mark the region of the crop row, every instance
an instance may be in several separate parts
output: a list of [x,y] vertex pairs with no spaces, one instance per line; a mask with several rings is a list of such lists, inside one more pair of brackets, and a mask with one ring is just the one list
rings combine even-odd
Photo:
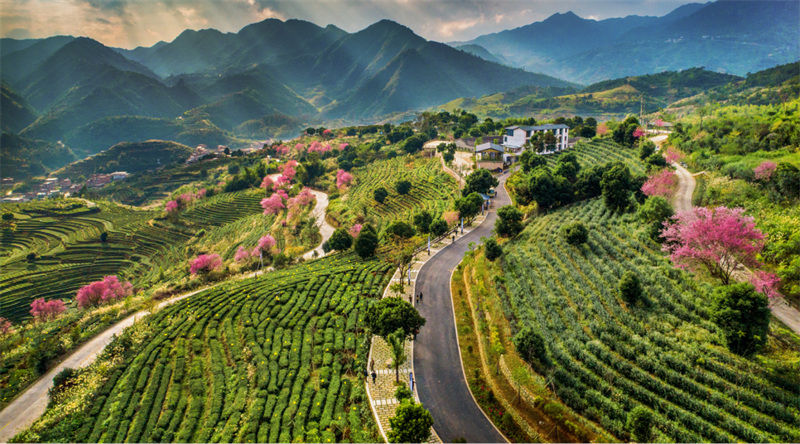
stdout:
[[368,298],[379,295],[389,276],[389,265],[375,260],[362,263],[353,256],[338,255],[256,278],[222,285],[193,296],[160,311],[147,320],[149,337],[144,346],[116,367],[71,426],[70,437],[44,431],[40,439],[101,442],[189,441],[194,442],[292,442],[375,441],[362,381],[369,338],[361,328]]
[[[708,287],[693,282],[688,276],[671,268],[648,238],[638,231],[636,225],[608,212],[600,200],[594,199],[538,219],[527,228],[521,239],[509,245],[504,265],[507,285],[505,291],[515,316],[523,323],[533,325],[542,333],[551,355],[556,392],[573,409],[598,423],[619,438],[627,439],[626,415],[634,406],[643,405],[654,410],[657,427],[664,439],[686,442],[703,441],[797,441],[800,437],[799,388],[776,385],[767,371],[756,364],[734,355],[719,345],[714,325],[708,319],[707,305]],[[641,279],[649,301],[646,307],[627,306],[615,292],[620,278],[625,271],[634,271]],[[559,233],[559,227],[578,218],[591,227],[588,244],[579,248],[568,245]]]

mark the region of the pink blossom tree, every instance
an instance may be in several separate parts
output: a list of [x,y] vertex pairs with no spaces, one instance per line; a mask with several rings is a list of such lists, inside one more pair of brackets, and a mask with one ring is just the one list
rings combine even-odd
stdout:
[[67,309],[63,301],[56,299],[47,301],[43,298],[39,298],[34,300],[31,304],[30,314],[33,316],[36,322],[41,322],[54,319]]
[[291,182],[290,178],[282,174],[281,175],[277,177],[275,181],[273,186],[273,190],[278,190],[278,189],[287,187]]
[[202,199],[206,197],[207,192],[206,188],[200,188],[195,194],[195,198],[198,199]]
[[754,169],[754,174],[756,179],[762,181],[766,182],[770,180],[773,174],[777,168],[777,163],[770,161],[764,161]]
[[190,193],[186,192],[188,193],[183,193],[178,197],[177,202],[182,206],[186,206],[191,203],[194,199],[194,194]]
[[236,253],[234,257],[234,260],[239,263],[248,261],[251,257],[251,252],[247,249],[242,246],[239,246]]
[[263,214],[268,215],[273,215],[278,213],[281,209],[286,208],[281,197],[277,192],[269,197],[261,200],[261,205],[264,210]]
[[259,251],[264,253],[271,254],[273,250],[277,243],[275,239],[272,235],[267,234],[267,235],[261,237],[258,242],[257,247]]
[[606,123],[601,123],[597,126],[596,131],[596,135],[601,136],[606,135],[608,132],[608,127]]
[[305,151],[305,145],[302,143],[298,143],[295,145],[295,149],[299,152],[301,152]]
[[641,127],[637,127],[632,134],[633,137],[638,139],[639,138],[646,134],[645,133],[644,129]]
[[13,328],[12,324],[8,319],[1,317],[0,318],[0,337],[4,337],[13,333]]
[[670,169],[662,169],[662,170],[650,176],[645,182],[641,188],[641,191],[648,196],[662,196],[667,197],[672,195],[675,191],[677,187],[677,181],[674,172]]
[[732,273],[739,263],[752,267],[760,265],[757,259],[757,255],[763,247],[764,235],[756,228],[752,217],[745,216],[742,208],[731,209],[724,207],[710,208],[698,207],[691,210],[679,213],[664,223],[665,227],[660,234],[665,241],[663,250],[670,253],[672,261],[679,267],[693,270],[706,269],[711,275],[720,279],[725,285],[729,284]]
[[209,273],[222,267],[222,261],[219,254],[201,254],[190,262],[190,272],[192,275]]
[[274,188],[274,182],[271,177],[265,175],[260,185],[260,188],[264,188],[266,192],[267,191],[270,190]]
[[656,118],[654,122],[655,126],[660,127],[661,127],[665,126],[666,122],[660,118]]
[[175,214],[178,212],[179,208],[177,201],[173,200],[171,200],[166,203],[165,208],[167,213],[170,214]]
[[329,129],[325,129],[322,133],[323,136],[326,137],[332,137],[333,135],[333,131]]
[[755,287],[756,291],[761,292],[770,299],[774,299],[776,297],[781,295],[778,290],[778,286],[780,282],[780,278],[775,274],[759,270],[754,272],[750,279],[750,283]]
[[345,150],[349,145],[347,144],[349,143],[340,143],[338,146],[338,150],[341,151]]
[[133,288],[131,282],[120,282],[117,276],[113,275],[106,276],[100,281],[93,282],[79,289],[76,296],[76,300],[79,307],[84,308],[114,302],[133,294]]
[[449,226],[453,226],[459,219],[460,215],[458,211],[448,211],[443,213],[442,217],[448,225]]
[[351,174],[339,168],[336,175],[336,185],[338,189],[342,189],[348,186],[352,183],[353,177]]
[[294,179],[296,172],[294,165],[289,164],[287,163],[284,167],[282,171],[282,176],[288,178],[290,181]]
[[354,238],[356,238],[360,233],[363,228],[362,224],[355,224],[349,229],[348,233]]
[[677,150],[673,147],[669,147],[664,151],[663,156],[668,163],[674,163],[679,161],[684,158],[684,154]]

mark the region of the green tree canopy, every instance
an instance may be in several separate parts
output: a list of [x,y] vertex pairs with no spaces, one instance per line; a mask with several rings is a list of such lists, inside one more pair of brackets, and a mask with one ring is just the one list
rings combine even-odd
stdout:
[[353,243],[353,239],[346,229],[342,228],[337,228],[332,234],[330,238],[327,242],[328,247],[332,250],[341,251],[345,251],[349,249]]
[[497,213],[498,217],[495,228],[496,231],[499,236],[508,237],[516,236],[523,228],[522,221],[523,215],[514,205],[507,205],[498,209]]
[[361,231],[355,241],[355,252],[363,259],[365,259],[374,256],[378,243],[378,238],[374,228],[370,225],[366,225]]
[[387,297],[371,303],[366,312],[366,324],[374,334],[386,338],[390,334],[401,328],[406,337],[410,337],[424,325],[426,321],[410,303],[400,298],[394,297]]
[[456,210],[458,210],[461,216],[469,220],[475,217],[481,210],[484,200],[477,192],[474,192],[455,201]]
[[388,194],[387,190],[383,187],[379,187],[374,190],[373,195],[374,199],[379,203],[383,203],[388,195]]
[[747,282],[718,287],[715,291],[712,312],[712,319],[720,328],[725,337],[730,350],[743,356],[749,356],[753,354],[766,344],[769,327],[770,311],[767,298],[764,294],[755,291],[754,287]]
[[492,188],[499,184],[498,180],[486,169],[481,168],[468,175],[465,181],[465,185],[461,195],[466,196],[474,192],[485,194]]
[[403,195],[407,194],[410,190],[412,186],[411,182],[407,180],[401,180],[395,183],[395,190],[396,190],[398,194]]
[[387,435],[389,442],[396,443],[425,443],[430,437],[430,431],[433,424],[433,419],[429,411],[420,404],[409,402],[403,402],[397,408],[394,416],[388,420],[391,428]]
[[600,183],[605,204],[611,211],[618,212],[623,212],[630,206],[630,190],[632,182],[632,177],[630,171],[626,165],[620,162],[614,162],[603,174],[602,178]]

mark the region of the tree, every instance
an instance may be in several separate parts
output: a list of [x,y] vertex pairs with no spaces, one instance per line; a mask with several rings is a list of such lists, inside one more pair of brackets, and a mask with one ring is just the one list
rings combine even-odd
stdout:
[[222,261],[219,254],[201,254],[190,262],[190,272],[192,275],[209,273],[222,267]]
[[642,287],[638,276],[634,273],[630,271],[626,271],[621,278],[619,282],[619,292],[621,297],[629,303],[632,304],[639,300],[642,295]]
[[100,242],[102,243],[106,243],[108,239],[108,233],[104,231],[104,232],[101,233],[100,238]]
[[571,202],[573,197],[573,191],[572,184],[564,177],[551,174],[547,168],[543,167],[539,167],[534,170],[529,178],[529,192],[537,204],[540,210],[547,210]]
[[596,165],[586,169],[579,170],[575,184],[575,191],[577,199],[586,199],[599,196],[601,195],[602,189],[600,184],[606,165]]
[[442,154],[443,158],[444,161],[449,164],[450,163],[454,160],[455,154],[452,152],[448,151]]
[[652,432],[653,416],[652,412],[643,406],[640,405],[635,407],[628,413],[626,426],[633,439],[638,442],[650,442],[652,439]]
[[36,322],[42,322],[54,319],[67,309],[63,301],[59,299],[54,299],[46,302],[44,298],[37,298],[30,305],[30,313]]
[[645,159],[645,163],[647,164],[649,168],[662,168],[667,166],[667,160],[661,155],[655,152]]
[[523,228],[522,221],[523,215],[514,205],[507,205],[498,209],[497,213],[498,217],[495,228],[496,231],[499,236],[508,237],[516,236]]
[[460,215],[468,220],[470,220],[476,216],[480,212],[484,202],[482,197],[476,191],[455,201],[456,210],[460,213]]
[[80,288],[76,295],[76,300],[80,308],[84,308],[94,306],[115,302],[128,296],[133,294],[133,288],[131,282],[121,282],[116,275],[105,276],[102,281],[95,281]]
[[643,184],[640,190],[647,196],[663,196],[667,197],[672,195],[677,189],[677,180],[674,172],[670,169],[666,168],[649,176]]
[[639,207],[638,216],[641,221],[648,226],[648,235],[654,240],[659,241],[661,232],[663,228],[663,223],[673,216],[673,209],[669,202],[662,196],[654,196],[646,198],[648,199]]
[[630,189],[632,181],[632,177],[630,171],[626,165],[620,162],[614,162],[603,174],[600,184],[605,204],[607,208],[613,212],[621,212],[627,209],[630,204]]
[[582,222],[577,221],[562,227],[562,234],[568,244],[573,245],[579,245],[586,242],[588,238],[588,231]]
[[462,192],[462,196],[467,196],[472,193],[475,192],[483,194],[487,194],[491,188],[498,186],[499,182],[487,169],[481,168],[468,175],[465,181],[465,186]]
[[391,428],[387,435],[389,441],[393,443],[419,443],[426,442],[430,437],[430,431],[433,424],[433,419],[429,411],[420,404],[411,402],[403,402],[397,408],[394,416],[388,420]]
[[413,227],[409,224],[405,222],[401,221],[393,221],[386,229],[386,233],[391,236],[395,236],[402,239],[407,239],[412,237],[415,235],[415,231]]
[[525,173],[528,173],[538,166],[546,165],[546,160],[544,156],[538,155],[532,150],[524,150],[520,157],[520,161],[522,168]]
[[488,260],[493,261],[502,255],[503,251],[501,246],[497,242],[494,238],[491,238],[486,241],[484,245],[485,251],[485,255]]
[[445,220],[441,218],[437,218],[437,219],[433,221],[430,225],[430,230],[431,234],[438,237],[443,235],[447,232],[449,228],[448,224]]
[[15,217],[13,213],[9,212],[4,212],[2,215],[2,219],[3,221],[7,221],[14,220]]
[[712,311],[712,319],[720,328],[727,341],[728,347],[731,351],[743,356],[751,356],[766,344],[769,327],[770,311],[767,298],[764,294],[757,292],[750,283],[739,283],[720,287],[715,290]]
[[418,331],[425,324],[426,320],[421,316],[413,305],[403,299],[395,297],[389,297],[373,301],[367,309],[365,320],[366,324],[373,334],[386,338],[390,334],[401,329],[406,337],[410,337]]
[[374,199],[379,203],[383,203],[388,195],[388,193],[386,189],[382,187],[379,187],[374,190],[373,195]]
[[559,175],[565,177],[571,182],[575,182],[577,175],[580,170],[580,166],[574,153],[567,153],[558,158],[554,171],[554,175]]
[[399,329],[391,333],[385,338],[389,346],[392,357],[392,366],[394,367],[396,376],[396,382],[399,382],[399,369],[407,360],[407,356],[405,352],[405,343],[406,335],[402,329]]
[[354,248],[357,254],[363,259],[365,259],[374,256],[378,243],[378,238],[374,228],[369,225],[363,228],[356,239]]
[[413,393],[406,384],[400,384],[395,391],[395,398],[401,403],[405,401],[413,401]]
[[413,216],[414,224],[419,232],[424,233],[429,233],[431,224],[433,220],[432,216],[427,210],[423,210]]
[[695,269],[705,269],[714,277],[719,278],[725,286],[730,283],[731,274],[739,263],[749,267],[756,267],[760,265],[756,255],[763,249],[764,236],[755,226],[753,218],[745,215],[742,208],[730,209],[722,206],[714,209],[698,207],[671,217],[672,222],[667,224],[661,234],[665,241],[663,249],[670,253],[672,261],[680,268]]
[[413,154],[421,150],[424,144],[427,140],[427,136],[423,133],[419,133],[407,138],[403,143],[403,150],[410,154]]
[[530,327],[525,326],[514,336],[512,340],[517,351],[521,358],[532,365],[538,363],[546,366],[549,362],[547,351],[544,341],[540,334]]
[[648,140],[647,142],[643,143],[639,151],[639,157],[642,161],[646,159],[655,153],[655,144],[651,141]]
[[344,251],[348,250],[351,246],[353,242],[353,238],[348,231],[343,228],[337,228],[332,234],[330,238],[327,243],[330,249],[338,251]]
[[403,195],[407,194],[410,191],[411,187],[411,183],[407,180],[399,180],[395,185],[395,189],[398,194]]
[[779,162],[774,174],[774,181],[779,192],[788,198],[800,197],[800,170],[792,164],[785,162]]

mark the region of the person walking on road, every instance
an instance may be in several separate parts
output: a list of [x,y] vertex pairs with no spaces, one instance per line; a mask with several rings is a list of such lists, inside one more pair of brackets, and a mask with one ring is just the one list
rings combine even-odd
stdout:
[[373,384],[376,382],[377,374],[374,370],[371,373],[372,380]]
[[370,363],[370,371],[373,372],[375,371],[375,367],[374,358],[371,358]]
[[421,304],[423,300],[423,294],[421,291],[418,296],[418,303],[420,303]]

